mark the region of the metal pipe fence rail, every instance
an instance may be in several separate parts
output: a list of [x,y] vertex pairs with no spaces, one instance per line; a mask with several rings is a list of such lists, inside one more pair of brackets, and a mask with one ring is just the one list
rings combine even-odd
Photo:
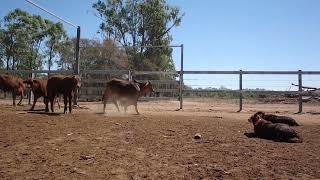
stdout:
[[[296,71],[244,71],[240,70],[238,71],[183,71],[182,75],[183,74],[202,74],[207,75],[211,74],[212,75],[216,74],[220,75],[225,74],[230,74],[239,75],[239,89],[237,90],[231,90],[232,92],[237,91],[235,92],[239,92],[239,108],[238,112],[242,111],[243,109],[243,100],[242,102],[243,96],[243,92],[245,92],[246,91],[242,89],[243,85],[243,75],[297,75],[298,83],[298,87],[299,87],[298,91],[282,91],[280,92],[294,94],[298,94],[299,96],[298,100],[299,104],[298,113],[301,113],[303,109],[303,102],[302,97],[304,93],[302,89],[303,84],[302,75],[320,75],[320,71],[304,71],[300,70]],[[180,93],[180,97],[182,100],[182,93]],[[255,91],[255,92],[262,92],[264,91],[258,90],[260,91]],[[180,109],[184,108],[180,105]],[[253,92],[255,90],[251,90],[249,91]],[[226,91],[224,90],[219,90],[220,91]],[[269,91],[272,92],[277,92],[275,91]],[[213,90],[213,91],[217,91],[217,90]]]
[[[298,103],[299,101],[298,113],[301,113],[303,109],[303,100],[302,96],[306,93],[302,91],[303,83],[303,75],[320,75],[320,71],[304,71],[300,70],[296,71],[244,71],[240,70],[236,71],[177,71],[168,71],[170,72],[162,71],[142,71],[120,70],[80,70],[79,74],[81,76],[97,74],[104,75],[108,74],[111,75],[117,74],[120,75],[126,75],[130,81],[134,76],[141,75],[164,75],[173,76],[179,78],[179,81],[172,80],[171,82],[176,83],[178,82],[178,89],[164,89],[160,91],[165,92],[169,92],[174,91],[179,93],[180,109],[184,108],[183,107],[183,92],[237,92],[239,95],[239,108],[238,113],[243,109],[243,93],[248,91],[243,89],[243,76],[248,75],[296,75],[298,82],[298,91],[270,91],[252,90],[248,90],[251,92],[267,92],[274,93],[276,92],[292,94],[298,94]],[[197,89],[184,89],[183,75],[187,75],[200,75],[198,74],[206,75],[223,75],[227,74],[232,75],[239,75],[239,89],[235,90],[227,90],[205,89],[201,90]],[[5,73],[14,74],[50,74],[74,74],[74,70],[55,70],[51,71],[45,70],[0,70],[1,74]],[[154,80],[154,82],[161,83],[162,80]],[[166,80],[162,83],[170,82],[171,81]],[[104,89],[103,88],[94,88],[97,89]],[[85,83],[88,80],[84,80]],[[103,83],[107,83],[104,80]],[[97,82],[102,82],[98,80]],[[90,89],[90,87],[87,88]]]

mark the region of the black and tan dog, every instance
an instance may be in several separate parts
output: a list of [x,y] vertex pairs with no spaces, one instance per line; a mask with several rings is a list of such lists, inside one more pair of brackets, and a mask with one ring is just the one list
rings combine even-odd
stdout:
[[279,116],[271,114],[267,114],[264,112],[260,111],[256,113],[251,117],[255,118],[255,116],[259,115],[261,118],[267,121],[269,121],[273,123],[281,123],[286,124],[290,126],[299,126],[299,125],[293,118],[286,116]]
[[[266,139],[270,139],[276,141],[294,143],[302,143],[302,139],[295,130],[288,125],[287,124],[277,123],[273,123],[269,121],[264,120],[260,115],[256,115],[251,116],[251,117],[248,121],[252,123],[254,127],[254,134],[251,134],[251,137],[257,137]],[[248,134],[250,133],[244,134],[249,137]]]

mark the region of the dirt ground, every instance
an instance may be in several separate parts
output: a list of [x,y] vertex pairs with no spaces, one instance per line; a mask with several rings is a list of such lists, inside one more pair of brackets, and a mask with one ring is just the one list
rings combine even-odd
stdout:
[[[238,106],[235,102],[189,101],[184,102],[184,110],[176,111],[180,102],[174,101],[141,102],[138,107],[142,115],[134,115],[134,108],[130,106],[128,114],[118,113],[113,105],[109,104],[107,108],[107,114],[102,114],[102,105],[98,103],[80,103],[80,108],[75,109],[73,114],[62,114],[62,109],[52,114],[45,114],[41,111],[29,112],[24,110],[31,108],[28,104],[15,109],[10,105],[10,101],[1,101],[0,112],[0,179],[291,179],[320,179],[320,109],[318,105],[308,105],[304,107],[305,114],[295,114],[298,105],[280,104],[245,104],[243,112],[237,113]],[[303,125],[295,128],[302,136],[305,141],[301,144],[280,143],[256,138],[247,138],[244,133],[253,131],[252,125],[248,123],[247,118],[257,110],[262,110],[292,116]],[[202,137],[197,140],[193,139],[194,133],[200,133]],[[35,108],[42,109],[43,105],[39,104]]]

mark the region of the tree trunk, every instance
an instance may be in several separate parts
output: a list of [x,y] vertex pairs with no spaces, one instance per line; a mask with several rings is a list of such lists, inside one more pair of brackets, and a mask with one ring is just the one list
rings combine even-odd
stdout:
[[7,56],[6,63],[6,67],[7,65],[6,69],[9,70],[10,69],[9,64],[10,60],[10,56]]
[[51,66],[52,62],[51,64],[52,59],[53,47],[52,45],[49,51],[49,55],[48,64],[48,68],[49,72],[48,75],[48,79],[50,76]]
[[12,59],[13,62],[12,63],[12,70],[15,70],[15,56],[13,54]]

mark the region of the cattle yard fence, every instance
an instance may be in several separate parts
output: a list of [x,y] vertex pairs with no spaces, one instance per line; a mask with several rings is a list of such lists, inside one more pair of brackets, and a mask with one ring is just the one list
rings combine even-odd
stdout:
[[[109,79],[116,78],[129,79],[127,80],[138,79],[144,77],[142,80],[149,80],[148,77],[156,76],[159,79],[151,78],[150,82],[154,85],[155,93],[154,93],[148,97],[143,97],[149,99],[156,99],[154,100],[172,98],[177,99],[180,103],[179,109],[183,109],[183,103],[184,93],[189,92],[232,92],[237,93],[239,101],[239,112],[243,110],[243,93],[250,91],[251,92],[255,92],[255,90],[247,90],[243,89],[243,76],[258,75],[288,75],[297,76],[298,87],[298,91],[262,91],[266,93],[276,93],[297,94],[298,108],[300,114],[303,110],[303,96],[317,92],[307,92],[303,91],[303,76],[314,75],[320,75],[320,71],[304,71],[300,70],[296,71],[244,71],[240,70],[236,71],[174,71],[170,72],[156,71],[142,71],[120,70],[80,70],[80,75],[82,79],[82,86],[79,91],[76,99],[83,101],[97,101],[101,100],[105,86]],[[206,75],[238,75],[239,79],[239,88],[235,90],[199,89],[194,89],[186,88],[183,81],[183,75],[200,75],[198,74]],[[20,70],[8,71],[2,70],[0,73],[3,74],[7,73],[10,74],[15,74],[20,76],[27,77],[46,78],[49,73],[51,75],[58,74],[70,75],[75,73],[71,70],[56,70],[52,71],[42,70]],[[31,93],[28,93],[29,103],[31,100]],[[257,90],[258,92],[262,92],[261,90]]]

